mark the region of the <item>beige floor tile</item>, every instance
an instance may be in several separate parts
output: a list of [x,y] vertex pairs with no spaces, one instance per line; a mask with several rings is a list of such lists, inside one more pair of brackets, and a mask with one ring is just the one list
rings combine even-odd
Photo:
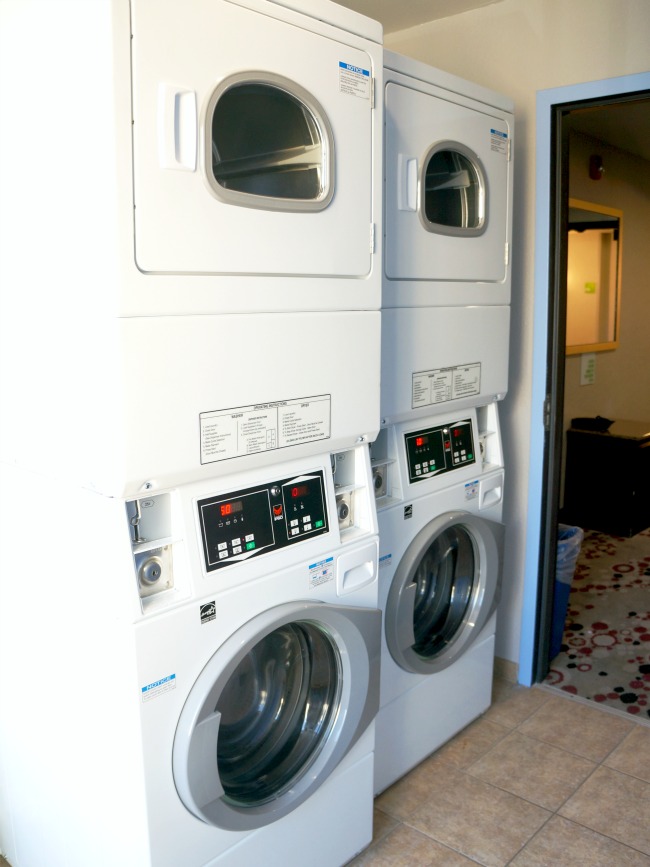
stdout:
[[550,810],[557,810],[577,789],[597,766],[592,762],[516,732],[512,732],[469,768],[468,773],[484,781]]
[[559,811],[561,815],[604,835],[613,838],[650,856],[650,783],[605,767],[601,765]]
[[608,757],[603,763],[607,766],[650,782],[650,727],[637,725],[615,750]]
[[568,699],[552,697],[518,728],[521,733],[594,761],[602,761],[623,739],[631,731],[635,724],[619,717]]
[[436,779],[439,775],[438,766],[429,758],[386,790],[375,799],[375,806],[382,811],[395,818],[402,821],[410,816],[428,798],[431,791],[435,790],[436,784]]
[[575,867],[582,865],[586,867],[648,867],[650,859],[645,855],[611,839],[558,816],[554,816],[549,821],[511,862],[511,867]]
[[511,729],[518,726],[552,698],[550,694],[542,690],[510,684],[502,685],[493,694],[493,705],[484,713],[483,718],[493,723],[501,725]]
[[407,821],[408,825],[487,867],[503,867],[543,825],[550,815],[546,810],[443,764],[437,764],[438,775],[426,801]]
[[429,837],[407,826],[400,825],[378,843],[365,850],[350,863],[350,867],[470,867],[475,863],[442,845]]
[[373,833],[372,844],[374,844],[393,830],[398,823],[396,819],[386,813],[375,807],[373,813]]
[[483,755],[510,732],[509,728],[491,722],[483,718],[479,718],[432,755],[428,761],[432,762],[441,761],[459,768],[466,768]]

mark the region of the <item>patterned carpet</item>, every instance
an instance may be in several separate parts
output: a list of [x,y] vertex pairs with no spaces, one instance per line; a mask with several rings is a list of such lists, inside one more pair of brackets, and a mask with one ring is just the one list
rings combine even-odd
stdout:
[[553,660],[545,683],[570,693],[643,718],[650,718],[650,528],[630,538],[615,537],[586,529],[568,601],[568,610],[559,654]]

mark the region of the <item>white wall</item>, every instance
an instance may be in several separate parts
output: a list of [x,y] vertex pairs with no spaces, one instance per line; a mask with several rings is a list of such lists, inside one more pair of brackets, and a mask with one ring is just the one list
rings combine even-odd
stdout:
[[518,662],[525,564],[531,418],[534,279],[534,238],[536,217],[546,221],[548,214],[535,214],[535,111],[537,90],[646,71],[650,63],[650,4],[645,0],[520,0],[503,0],[499,3],[386,36],[386,47],[509,95],[515,102],[515,202],[513,248],[513,284],[510,389],[502,407],[501,420],[507,464],[505,519],[507,525],[505,573],[497,641],[497,656]]

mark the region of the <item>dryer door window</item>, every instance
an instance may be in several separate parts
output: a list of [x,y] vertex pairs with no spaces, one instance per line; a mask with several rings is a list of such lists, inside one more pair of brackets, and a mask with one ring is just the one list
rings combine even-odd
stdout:
[[460,144],[447,142],[435,145],[423,161],[423,176],[421,180],[421,217],[424,225],[429,231],[447,234],[471,236],[481,234],[486,229],[487,195],[485,176],[478,157]]
[[277,628],[255,645],[240,662],[225,685],[215,709],[221,718],[217,747],[217,763],[225,797],[233,803],[249,807],[263,804],[283,793],[308,769],[322,748],[340,705],[340,663],[337,652],[330,640],[318,626],[304,622],[297,622]]
[[243,206],[274,210],[319,210],[325,208],[332,198],[334,187],[334,149],[332,132],[324,112],[313,97],[295,83],[277,76],[262,73],[234,76],[226,79],[214,93],[208,106],[206,125],[206,176],[215,195],[225,201]]
[[209,659],[190,691],[177,724],[172,757],[173,776],[178,794],[189,811],[208,824],[233,831],[250,830],[270,824],[295,809],[320,787],[371,723],[379,707],[379,666],[381,639],[381,612],[376,609],[363,609],[319,603],[295,602],[277,606],[252,618],[233,633]]
[[394,660],[406,671],[430,674],[448,667],[477,639],[496,607],[499,596],[503,527],[472,514],[459,511],[444,514],[431,521],[420,530],[405,552],[394,574],[387,601],[385,615],[385,632],[388,648]]

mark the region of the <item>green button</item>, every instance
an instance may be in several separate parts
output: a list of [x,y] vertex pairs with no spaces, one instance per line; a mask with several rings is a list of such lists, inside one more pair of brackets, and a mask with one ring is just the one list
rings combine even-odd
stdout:
[[246,550],[251,550],[255,548],[255,542],[250,542],[246,543]]
[[318,520],[314,522],[314,527],[316,528],[320,528],[322,527],[324,522],[322,520]]

